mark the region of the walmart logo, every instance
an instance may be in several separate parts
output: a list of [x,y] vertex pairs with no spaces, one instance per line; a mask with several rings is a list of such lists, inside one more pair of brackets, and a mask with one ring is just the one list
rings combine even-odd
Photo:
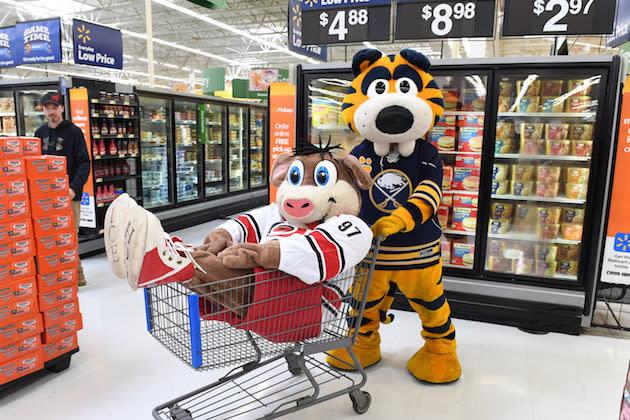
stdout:
[[293,14],[292,19],[294,22],[297,28],[300,28],[301,24],[302,17],[301,16],[302,13],[299,4],[296,4],[292,9]]
[[614,249],[615,250],[613,251],[630,253],[630,234],[628,233],[617,233],[615,236]]
[[87,44],[87,42],[91,40],[91,36],[89,34],[91,33],[90,29],[85,29],[85,25],[81,25],[81,26],[76,29],[79,33],[77,36],[79,40],[80,40],[84,43],[82,44]]
[[308,7],[312,7],[316,5],[318,2],[318,0],[303,0],[304,4]]

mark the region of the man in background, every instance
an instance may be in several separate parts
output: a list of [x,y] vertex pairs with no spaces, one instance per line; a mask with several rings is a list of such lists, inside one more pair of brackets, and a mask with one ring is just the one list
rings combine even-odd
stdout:
[[[83,133],[80,128],[71,122],[64,119],[63,115],[64,109],[63,98],[59,92],[48,92],[40,99],[48,122],[37,129],[34,135],[42,139],[42,154],[65,156],[67,160],[67,172],[70,188],[69,193],[72,200],[72,207],[75,229],[78,235],[80,220],[80,204],[83,188],[88,179],[90,168],[90,160]],[[86,282],[80,260],[78,270],[78,286],[85,286]]]

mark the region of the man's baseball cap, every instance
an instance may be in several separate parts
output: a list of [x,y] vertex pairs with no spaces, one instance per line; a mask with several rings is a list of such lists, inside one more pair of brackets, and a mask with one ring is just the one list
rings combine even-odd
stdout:
[[41,101],[42,105],[46,105],[48,103],[52,103],[58,105],[63,105],[63,99],[62,95],[58,92],[49,92],[42,96]]

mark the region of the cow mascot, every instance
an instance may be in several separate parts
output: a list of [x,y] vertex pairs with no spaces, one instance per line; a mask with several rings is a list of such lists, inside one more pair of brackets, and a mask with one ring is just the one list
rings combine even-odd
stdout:
[[[429,73],[430,62],[423,54],[407,49],[395,55],[384,55],[375,49],[363,49],[354,56],[352,66],[354,78],[345,95],[342,108],[342,116],[349,128],[365,139],[351,151],[374,180],[369,190],[362,192],[362,207],[359,216],[370,225],[374,234],[386,236],[380,247],[356,344],[353,349],[363,367],[373,365],[381,360],[379,327],[381,322],[388,323],[392,318],[387,313],[397,287],[403,293],[422,321],[422,336],[426,343],[408,361],[407,368],[417,380],[432,383],[449,383],[457,380],[462,372],[456,353],[455,329],[451,319],[451,312],[443,291],[440,242],[441,230],[436,214],[442,195],[442,164],[437,149],[422,138],[441,117],[444,107],[443,96],[436,82]],[[351,369],[352,360],[345,349],[337,349],[327,359],[329,364],[340,369]]]
[[[368,189],[372,181],[355,156],[332,153],[336,146],[318,147],[308,144],[298,155],[284,153],[278,156],[271,171],[270,183],[278,187],[276,202],[250,211],[224,223],[209,233],[202,245],[194,247],[182,243],[180,239],[166,234],[156,216],[142,208],[127,193],[120,196],[110,205],[105,218],[105,246],[109,264],[117,277],[126,278],[133,289],[176,282],[211,299],[224,313],[226,308],[233,316],[227,322],[258,327],[255,331],[274,341],[295,341],[309,337],[285,334],[281,331],[270,331],[271,326],[255,318],[262,312],[274,310],[258,303],[254,311],[252,301],[262,293],[273,294],[273,290],[261,291],[258,283],[242,284],[274,270],[292,278],[286,296],[295,296],[309,285],[324,284],[340,273],[350,271],[368,254],[372,241],[372,231],[357,215],[362,204],[359,188]],[[332,283],[322,294],[322,302],[335,288]],[[213,319],[211,313],[201,313],[202,317]],[[338,293],[333,301],[340,302],[342,297]],[[281,305],[293,305],[284,300]]]

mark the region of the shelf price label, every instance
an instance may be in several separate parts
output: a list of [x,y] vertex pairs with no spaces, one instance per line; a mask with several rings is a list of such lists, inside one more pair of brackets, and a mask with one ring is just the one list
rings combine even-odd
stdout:
[[367,41],[388,41],[390,37],[390,18],[391,0],[302,0],[302,42],[306,44],[319,44],[352,43]]
[[505,0],[502,36],[541,35],[569,35],[592,34],[609,34],[613,32],[616,6],[616,0]]
[[395,40],[414,39],[424,39],[470,37],[492,37],[494,30],[494,22],[495,0],[457,1],[437,1],[397,0],[397,10]]

